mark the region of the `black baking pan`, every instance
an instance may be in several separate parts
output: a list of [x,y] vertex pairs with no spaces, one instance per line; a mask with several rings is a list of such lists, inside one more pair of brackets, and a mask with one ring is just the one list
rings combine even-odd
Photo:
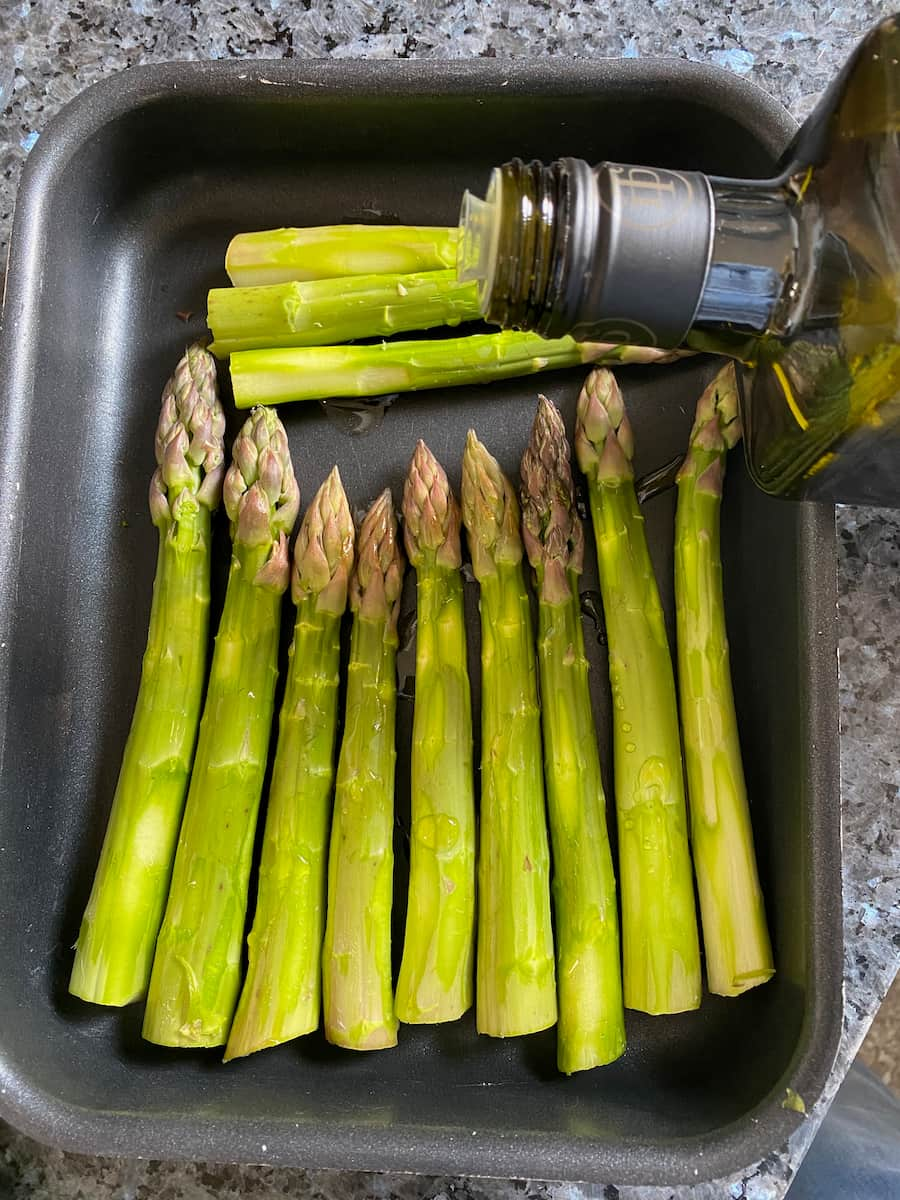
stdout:
[[[770,500],[753,488],[735,454],[724,504],[725,580],[736,695],[760,864],[776,952],[775,979],[737,1000],[705,996],[700,1011],[666,1019],[628,1014],[628,1053],[615,1065],[567,1079],[555,1072],[555,1032],[505,1042],[476,1036],[471,1017],[441,1028],[402,1028],[399,1048],[367,1056],[335,1050],[316,1035],[223,1067],[216,1052],[169,1052],[141,1042],[141,1006],[105,1012],[67,996],[71,951],[92,878],[135,696],[148,616],[157,542],[145,505],[161,386],[188,339],[203,331],[206,289],[224,283],[223,254],[231,234],[244,229],[354,221],[454,223],[463,187],[483,187],[489,168],[513,156],[605,158],[763,177],[792,132],[790,118],[773,100],[731,75],[682,63],[578,62],[302,63],[191,64],[135,69],[88,89],[48,126],[27,162],[16,213],[2,330],[0,507],[0,1115],[40,1140],[89,1153],[628,1183],[690,1183],[754,1164],[784,1141],[802,1118],[781,1106],[788,1085],[812,1107],[831,1070],[841,1024],[841,878],[833,511]],[[351,437],[317,405],[284,408],[297,472],[307,501],[336,460],[357,509],[388,484],[397,496],[414,441],[424,436],[457,483],[465,431],[472,425],[509,471],[515,473],[540,387],[561,406],[570,429],[582,371],[400,398],[366,437]],[[636,430],[638,472],[657,467],[684,447],[696,398],[714,366],[700,358],[665,368],[626,368],[619,373]],[[671,631],[673,494],[646,502],[647,527]],[[608,699],[602,630],[586,617],[601,750],[609,763]],[[398,815],[408,811],[407,751],[412,709],[406,680],[399,715]],[[216,595],[221,603],[228,540],[221,520]],[[398,832],[397,929],[404,905],[402,828]],[[477,682],[477,596],[469,595],[471,650]],[[597,589],[591,543],[582,589]],[[414,599],[407,579],[403,628]]]

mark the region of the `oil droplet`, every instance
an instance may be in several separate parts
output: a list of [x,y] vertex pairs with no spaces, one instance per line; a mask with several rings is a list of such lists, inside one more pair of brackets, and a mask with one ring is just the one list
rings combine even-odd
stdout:
[[630,733],[632,729],[632,724],[626,721],[622,723],[621,728],[622,732],[626,733]]
[[638,502],[643,503],[654,498],[673,487],[676,482],[676,478],[684,459],[684,455],[679,455],[638,479],[635,484],[635,489]]
[[450,851],[456,844],[459,837],[459,825],[457,820],[444,813],[423,815],[413,826],[413,835],[418,842],[427,848],[439,851]]
[[629,741],[625,745],[625,749],[627,753],[632,753],[636,750],[636,746],[634,742]]
[[371,433],[380,426],[384,418],[384,414],[397,398],[397,393],[378,397],[368,398],[344,397],[320,400],[319,403],[331,423],[342,432],[351,436],[364,436]]
[[605,645],[607,641],[601,594],[595,590],[586,590],[580,594],[580,605],[581,613],[592,623],[599,645]]

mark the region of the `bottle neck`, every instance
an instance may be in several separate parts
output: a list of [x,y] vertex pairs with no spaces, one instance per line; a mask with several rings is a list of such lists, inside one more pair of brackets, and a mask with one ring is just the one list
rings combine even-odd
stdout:
[[801,240],[790,190],[783,181],[760,183],[710,178],[702,174],[608,163],[591,168],[584,160],[562,159],[548,166],[514,160],[495,171],[478,229],[464,215],[461,260],[464,277],[480,279],[483,316],[503,328],[531,329],[545,336],[671,347],[681,344],[691,330],[727,329],[752,336],[796,323]]

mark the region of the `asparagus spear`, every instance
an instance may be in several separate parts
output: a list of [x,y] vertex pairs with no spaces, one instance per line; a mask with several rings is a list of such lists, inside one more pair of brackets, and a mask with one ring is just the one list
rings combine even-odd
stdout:
[[299,280],[309,280],[360,275],[415,272],[456,267],[458,232],[457,228],[365,225],[333,225],[307,228],[285,228],[238,234],[231,240],[226,253],[225,267],[232,283],[241,286],[251,286]]
[[137,698],[97,872],[79,934],[70,984],[72,994],[96,1003],[120,1006],[142,998],[146,991],[157,933],[160,925],[197,734],[207,655],[210,576],[210,516],[222,497],[224,416],[218,397],[214,361],[199,343],[189,346],[164,389],[155,442],[157,466],[150,485],[150,515],[159,532],[159,546],[147,643]]
[[291,584],[297,612],[269,795],[253,927],[248,939],[249,966],[225,1052],[225,1061],[295,1038],[318,1028],[321,996],[321,955],[324,921],[325,875],[337,716],[341,620],[346,606],[348,581],[354,558],[354,528],[344,489],[336,466],[305,513],[296,542]]
[[475,823],[472,730],[461,573],[460,512],[444,471],[424,442],[418,441],[405,482],[403,508],[406,550],[417,576],[416,681],[411,770],[411,839],[409,893],[404,946],[395,1002],[398,1019],[408,1023],[443,1022],[458,1018],[472,1005],[475,907]]
[[385,490],[371,506],[360,527],[357,539],[357,561],[350,587],[350,606],[354,614],[348,675],[344,732],[339,760],[328,868],[327,920],[323,952],[323,991],[325,1036],[330,1042],[350,1049],[371,1050],[395,1046],[398,1036],[392,996],[390,927],[392,906],[397,622],[404,567],[391,494]]
[[615,879],[606,824],[605,801],[591,705],[577,582],[583,566],[584,533],[576,508],[568,444],[562,419],[554,405],[541,395],[521,470],[524,544],[536,578],[539,607],[539,655],[545,770],[553,854],[559,1015],[558,1066],[566,1074],[608,1063],[624,1053],[625,1036]]
[[232,353],[257,348],[326,345],[411,330],[423,329],[481,319],[475,283],[458,283],[454,269],[407,274],[366,275],[255,287],[216,288],[209,291],[207,320],[215,339],[210,351],[221,359]]
[[613,700],[614,764],[622,909],[625,1006],[655,1014],[685,1011],[699,1006],[701,989],[698,942],[684,794],[680,741],[672,664],[657,586],[646,542],[643,519],[635,497],[631,460],[634,441],[617,383],[610,371],[599,369],[590,373],[579,397],[575,444],[579,464],[588,481],[609,650],[609,666]]
[[775,972],[758,875],[734,707],[724,609],[720,551],[720,509],[726,453],[741,437],[734,364],[729,364],[718,373],[699,400],[688,452],[677,479],[678,493],[675,540],[675,581],[680,701],[690,807],[694,866],[698,883],[709,991],[730,997],[766,981]]
[[235,401],[238,408],[341,396],[369,397],[391,393],[486,382],[593,362],[628,363],[670,362],[685,352],[598,343],[578,343],[569,337],[547,340],[534,333],[505,331],[445,339],[390,342],[360,346],[300,347],[242,351],[232,355],[230,365]]
[[231,523],[232,557],[226,596],[217,636],[195,758],[165,915],[157,943],[144,1022],[143,1037],[158,1044],[191,1047],[219,1045],[225,1043],[240,983],[240,956],[255,827],[271,729],[282,596],[289,579],[287,537],[295,522],[299,501],[285,430],[273,410],[261,409],[251,414],[235,442],[232,462],[224,482],[224,502]]
[[477,1031],[502,1038],[531,1033],[555,1024],[557,1012],[549,881],[549,852],[545,819],[540,723],[530,606],[523,573],[519,507],[512,485],[471,430],[463,456],[462,515],[467,529],[474,573],[480,584],[482,644],[482,743],[476,1007]]

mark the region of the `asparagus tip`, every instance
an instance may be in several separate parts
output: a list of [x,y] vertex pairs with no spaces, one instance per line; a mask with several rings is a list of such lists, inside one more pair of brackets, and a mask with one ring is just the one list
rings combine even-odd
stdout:
[[215,362],[200,341],[188,346],[163,389],[160,414],[155,435],[155,453],[157,465],[150,484],[150,511],[154,524],[159,526],[178,516],[180,506],[188,500],[214,510],[221,500],[224,472],[224,445],[225,415],[219,398]]
[[391,491],[386,488],[369,508],[360,525],[357,537],[357,559],[350,586],[350,604],[353,611],[368,619],[377,620],[387,617],[391,631],[396,629],[405,563],[398,535],[398,527]]
[[463,459],[461,499],[463,521],[468,532],[474,573],[478,579],[495,573],[499,562],[518,563],[522,555],[519,506],[514,489],[497,462],[478,439],[474,431],[469,429]]
[[716,375],[704,391],[698,401],[687,454],[677,476],[678,483],[693,477],[696,490],[720,496],[723,484],[725,455],[741,438],[742,430],[738,407],[738,392],[736,370],[733,362],[728,362]]
[[565,602],[572,594],[569,572],[580,573],[583,566],[584,536],[582,523],[576,509],[569,446],[562,417],[555,405],[540,394],[529,443],[522,458],[520,473],[522,481],[522,535],[526,551],[537,578],[541,599],[551,604]]
[[632,478],[633,436],[620,389],[613,373],[605,368],[595,368],[587,376],[578,399],[575,441],[576,454],[580,467],[585,474],[610,483],[618,483]]
[[271,545],[271,556],[253,581],[260,586],[282,591],[287,587],[289,576],[287,538],[295,522],[299,506],[299,489],[294,474],[286,431],[273,409],[258,407],[251,412],[234,443],[232,462],[226,474],[223,489],[225,507],[230,519],[234,544],[250,548]]
[[302,520],[296,541],[291,582],[293,601],[298,605],[304,596],[315,595],[317,609],[341,615],[346,607],[350,574],[353,568],[355,532],[349,505],[338,469],[335,465],[328,477],[317,491]]
[[458,568],[461,564],[460,530],[461,522],[459,507],[451,489],[444,469],[421,438],[415,448],[404,485],[403,501],[404,535],[407,554],[411,563],[416,567],[427,557],[433,557],[435,561],[450,568]]

